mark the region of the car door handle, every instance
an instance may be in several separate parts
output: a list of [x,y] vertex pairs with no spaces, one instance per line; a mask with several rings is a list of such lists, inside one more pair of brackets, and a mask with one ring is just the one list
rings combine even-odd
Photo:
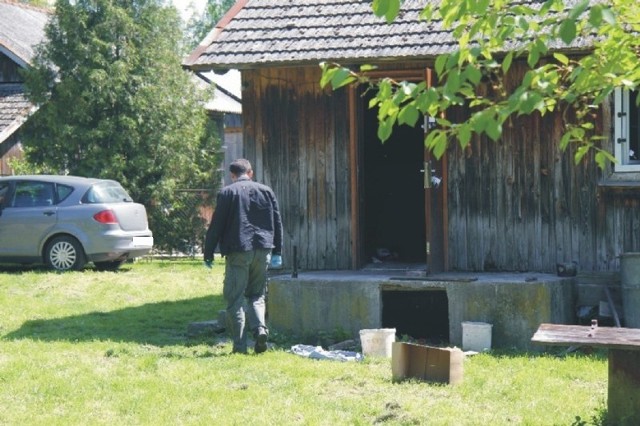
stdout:
[[46,216],[51,216],[55,214],[55,212],[53,211],[45,211],[42,213]]

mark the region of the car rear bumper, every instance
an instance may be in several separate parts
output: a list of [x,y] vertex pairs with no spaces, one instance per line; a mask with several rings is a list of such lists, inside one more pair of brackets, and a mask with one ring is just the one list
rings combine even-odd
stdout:
[[115,235],[111,235],[104,239],[100,247],[95,247],[90,250],[86,250],[87,261],[97,262],[123,260],[144,256],[150,253],[153,247],[153,237],[150,235],[121,236]]

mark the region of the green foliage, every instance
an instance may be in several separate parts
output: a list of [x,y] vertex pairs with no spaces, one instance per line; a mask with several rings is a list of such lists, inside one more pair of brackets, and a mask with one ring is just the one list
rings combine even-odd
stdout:
[[45,167],[47,166],[38,166],[31,163],[24,158],[18,158],[14,157],[8,159],[8,166],[14,171],[12,172],[16,175],[41,174],[47,174],[54,173]]
[[161,0],[57,0],[55,14],[45,30],[49,41],[38,49],[33,69],[25,74],[29,97],[41,107],[28,123],[24,141],[28,160],[37,167],[44,167],[54,172],[117,179],[129,191],[135,200],[146,205],[150,215],[150,225],[160,243],[172,219],[163,213],[162,206],[173,203],[177,188],[209,188],[216,183],[218,136],[207,125],[207,118],[203,105],[211,93],[196,87],[191,76],[181,68],[180,42],[182,38],[178,17],[174,8],[165,8]]
[[[431,130],[424,143],[439,157],[443,154],[451,140],[457,140],[463,147],[468,144],[472,134],[497,140],[501,137],[503,124],[512,116],[547,113],[562,110],[565,121],[565,131],[561,145],[564,150],[571,144],[577,144],[575,162],[580,162],[590,151],[595,151],[595,160],[600,167],[616,159],[599,147],[603,137],[593,132],[592,121],[599,106],[618,87],[633,89],[640,84],[640,39],[636,36],[640,28],[640,4],[635,0],[613,0],[609,2],[546,0],[536,8],[508,0],[441,0],[437,2],[426,2],[421,16],[424,20],[438,20],[458,39],[458,47],[451,53],[438,56],[434,65],[437,80],[433,87],[415,86],[416,90],[407,91],[406,83],[386,79],[376,82],[362,74],[336,64],[322,64],[322,87],[330,84],[335,89],[351,83],[368,84],[379,89],[375,101],[369,106],[379,108],[379,137],[383,142],[390,136],[394,125],[412,123],[418,114],[440,117],[452,106],[466,105],[471,107],[471,114],[465,123],[453,123],[439,119],[437,128]],[[401,0],[375,0],[372,5],[373,12],[391,23],[399,12]],[[517,87],[507,89],[505,81],[514,61],[524,62],[529,68]],[[597,38],[592,49],[573,57],[561,52],[563,47],[570,47],[576,40],[588,39]]]
[[385,17],[386,21],[390,23],[394,20],[398,13],[400,9],[400,0],[374,0],[372,4],[372,8],[376,16]]
[[187,23],[186,26],[186,45],[188,52],[194,49],[206,36],[215,26],[218,22],[231,7],[235,2],[235,0],[207,0],[206,9],[202,15],[193,15]]
[[199,253],[204,246],[204,241],[206,229],[206,222],[209,218],[202,217],[201,210],[202,205],[210,205],[207,194],[201,191],[179,191],[169,201],[160,203],[160,208],[153,209],[150,213],[150,221],[156,224],[154,228],[154,248],[165,253],[176,252],[193,256]]

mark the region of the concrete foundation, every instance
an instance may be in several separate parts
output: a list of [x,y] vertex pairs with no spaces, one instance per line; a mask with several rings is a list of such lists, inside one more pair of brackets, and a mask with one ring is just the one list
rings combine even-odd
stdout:
[[559,277],[555,275],[530,273],[514,274],[507,273],[459,274],[449,273],[423,278],[398,276],[391,273],[360,271],[322,271],[299,273],[296,279],[286,275],[271,276],[267,304],[269,325],[272,329],[305,337],[340,331],[350,334],[356,339],[360,329],[382,328],[382,292],[397,290],[446,290],[448,303],[449,344],[462,347],[462,321],[478,321],[492,324],[492,344],[494,348],[515,348],[523,350],[541,350],[529,341],[541,323],[575,324],[574,279]]

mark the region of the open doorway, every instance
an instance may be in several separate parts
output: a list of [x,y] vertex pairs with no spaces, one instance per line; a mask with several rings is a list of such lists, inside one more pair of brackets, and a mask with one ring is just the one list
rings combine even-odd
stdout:
[[426,265],[425,198],[423,182],[424,134],[421,126],[412,127],[404,125],[395,128],[391,137],[384,144],[377,138],[377,109],[367,108],[371,95],[361,97],[363,115],[362,150],[362,163],[364,195],[362,202],[363,230],[365,265],[381,265],[405,263]]
[[392,290],[382,291],[382,328],[395,328],[398,336],[408,336],[414,339],[422,340],[429,344],[440,345],[449,342],[449,326],[448,297],[445,289],[434,289],[425,290]]

